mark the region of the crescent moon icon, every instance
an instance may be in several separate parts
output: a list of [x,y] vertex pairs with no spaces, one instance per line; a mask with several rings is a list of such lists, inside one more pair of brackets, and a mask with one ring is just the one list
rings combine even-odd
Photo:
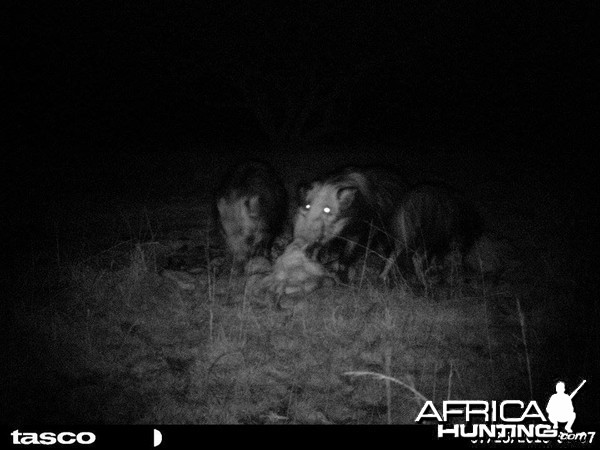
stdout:
[[162,434],[159,430],[155,429],[154,430],[154,447],[156,447],[160,445],[162,441]]

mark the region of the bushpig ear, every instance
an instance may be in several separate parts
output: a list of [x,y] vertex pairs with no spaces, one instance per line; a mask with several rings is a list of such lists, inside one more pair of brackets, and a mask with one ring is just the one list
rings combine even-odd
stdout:
[[355,198],[357,191],[357,187],[347,187],[339,189],[337,193],[337,197],[339,202],[340,209],[346,209],[351,205]]
[[260,198],[258,195],[254,195],[254,196],[247,198],[245,203],[248,213],[249,216],[255,218],[260,216]]

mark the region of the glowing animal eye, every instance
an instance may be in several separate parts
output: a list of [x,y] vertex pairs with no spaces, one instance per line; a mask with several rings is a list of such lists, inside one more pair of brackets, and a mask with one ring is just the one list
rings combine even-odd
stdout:
[[307,210],[309,210],[311,206],[310,204],[307,204],[303,207]]
[[331,209],[328,207],[326,207],[323,209],[324,213],[328,214],[331,213]]

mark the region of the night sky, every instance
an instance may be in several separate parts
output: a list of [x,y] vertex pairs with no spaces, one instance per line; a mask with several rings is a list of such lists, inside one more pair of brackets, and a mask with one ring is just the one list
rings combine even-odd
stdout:
[[[171,144],[171,149],[184,142],[294,142],[308,138],[317,142],[418,142],[439,144],[477,142],[539,145],[577,141],[592,124],[586,112],[593,104],[591,67],[598,62],[592,42],[592,7],[580,2],[457,2],[366,2],[361,6],[343,2],[305,2],[258,5],[223,1],[207,7],[206,2],[187,2],[174,8],[169,2],[60,2],[49,5],[22,6],[11,17],[10,47],[12,56],[6,66],[11,94],[17,94],[11,109],[13,139],[20,147],[61,153],[83,145],[91,151],[120,144],[135,144],[149,148]],[[281,132],[286,116],[305,114],[309,108],[303,131]],[[316,130],[326,122],[327,133]]]

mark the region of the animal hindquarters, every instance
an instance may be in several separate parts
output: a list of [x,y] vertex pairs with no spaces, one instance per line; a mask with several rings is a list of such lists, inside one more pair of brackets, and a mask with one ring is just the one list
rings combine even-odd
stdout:
[[455,191],[443,186],[427,184],[423,184],[414,188],[403,197],[397,208],[393,221],[394,248],[381,274],[381,278],[386,279],[395,263],[399,262],[404,267],[415,261],[419,261],[429,263],[436,259],[440,260],[452,250],[456,249],[461,252],[471,245],[480,232],[480,223],[479,216],[471,205]]

